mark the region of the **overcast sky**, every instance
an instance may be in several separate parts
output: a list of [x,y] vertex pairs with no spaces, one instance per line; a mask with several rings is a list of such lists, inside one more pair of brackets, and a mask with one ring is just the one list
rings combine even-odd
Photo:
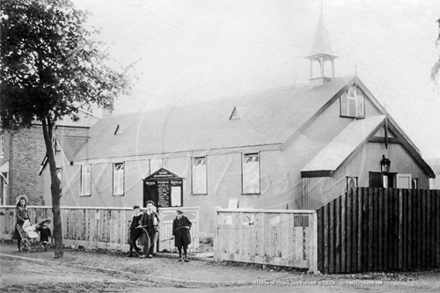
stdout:
[[[321,0],[75,0],[78,8],[85,9],[91,12],[90,25],[101,28],[100,38],[110,45],[110,51],[117,63],[123,66],[140,59],[135,68],[142,76],[131,97],[121,97],[116,104],[115,113],[143,110],[186,103],[196,103],[206,100],[303,82],[309,77],[309,61],[303,57],[309,55],[321,8]],[[440,18],[440,0],[413,1],[323,0],[323,11],[334,54],[339,56],[335,63],[337,77],[354,74],[355,67],[360,78],[420,149],[425,158],[440,157],[440,92],[435,93],[429,78],[431,69],[440,51],[434,45],[439,31],[436,20]]]

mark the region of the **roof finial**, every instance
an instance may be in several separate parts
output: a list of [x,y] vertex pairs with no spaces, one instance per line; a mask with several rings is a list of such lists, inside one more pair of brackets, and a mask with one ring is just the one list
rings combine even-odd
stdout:
[[355,82],[357,85],[357,61],[355,58],[354,63],[355,78]]
[[354,62],[355,75],[357,75],[357,67],[356,58]]

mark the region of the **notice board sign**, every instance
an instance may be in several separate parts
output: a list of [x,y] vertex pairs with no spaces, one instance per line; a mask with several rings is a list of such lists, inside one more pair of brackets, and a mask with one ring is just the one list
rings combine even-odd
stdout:
[[156,207],[178,207],[183,206],[183,178],[180,177],[164,168],[161,168],[143,180],[144,182],[144,207],[146,201],[151,200],[154,202]]
[[168,180],[158,180],[157,182],[158,202],[157,206],[165,207],[169,207],[170,205],[170,198],[171,190],[170,181]]

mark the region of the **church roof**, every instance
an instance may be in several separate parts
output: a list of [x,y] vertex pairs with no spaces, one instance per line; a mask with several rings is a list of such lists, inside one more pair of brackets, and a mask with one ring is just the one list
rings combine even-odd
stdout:
[[[346,85],[353,81],[354,77],[342,77],[333,79],[320,87],[312,88],[307,85],[301,85],[278,88],[236,97],[230,97],[192,105],[185,105],[145,112],[130,113],[112,116],[101,120],[90,129],[88,141],[75,157],[74,161],[85,161],[180,152],[234,148],[242,147],[279,145],[285,142],[297,131]],[[235,108],[238,119],[230,119]],[[114,132],[118,126],[125,130],[121,133]]]
[[326,172],[330,176],[331,172],[336,171],[350,155],[354,153],[356,149],[360,146],[373,134],[377,131],[378,127],[382,125],[386,117],[385,115],[376,115],[378,116],[373,116],[360,120],[354,120],[340,133],[322,150],[318,154],[315,158],[310,161],[301,171],[303,175],[312,172]]

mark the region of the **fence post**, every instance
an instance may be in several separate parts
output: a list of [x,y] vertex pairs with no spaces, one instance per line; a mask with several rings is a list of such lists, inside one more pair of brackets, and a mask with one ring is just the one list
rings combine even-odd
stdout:
[[312,219],[310,227],[310,253],[309,268],[309,272],[316,273],[314,274],[319,274],[318,267],[318,226],[317,213],[316,211],[308,217]]
[[218,257],[218,245],[219,237],[218,233],[219,233],[218,229],[219,213],[218,209],[216,209],[215,214],[216,214],[215,221],[215,228],[214,237],[213,242],[214,240],[213,247],[213,253],[214,261],[218,262],[219,258]]

